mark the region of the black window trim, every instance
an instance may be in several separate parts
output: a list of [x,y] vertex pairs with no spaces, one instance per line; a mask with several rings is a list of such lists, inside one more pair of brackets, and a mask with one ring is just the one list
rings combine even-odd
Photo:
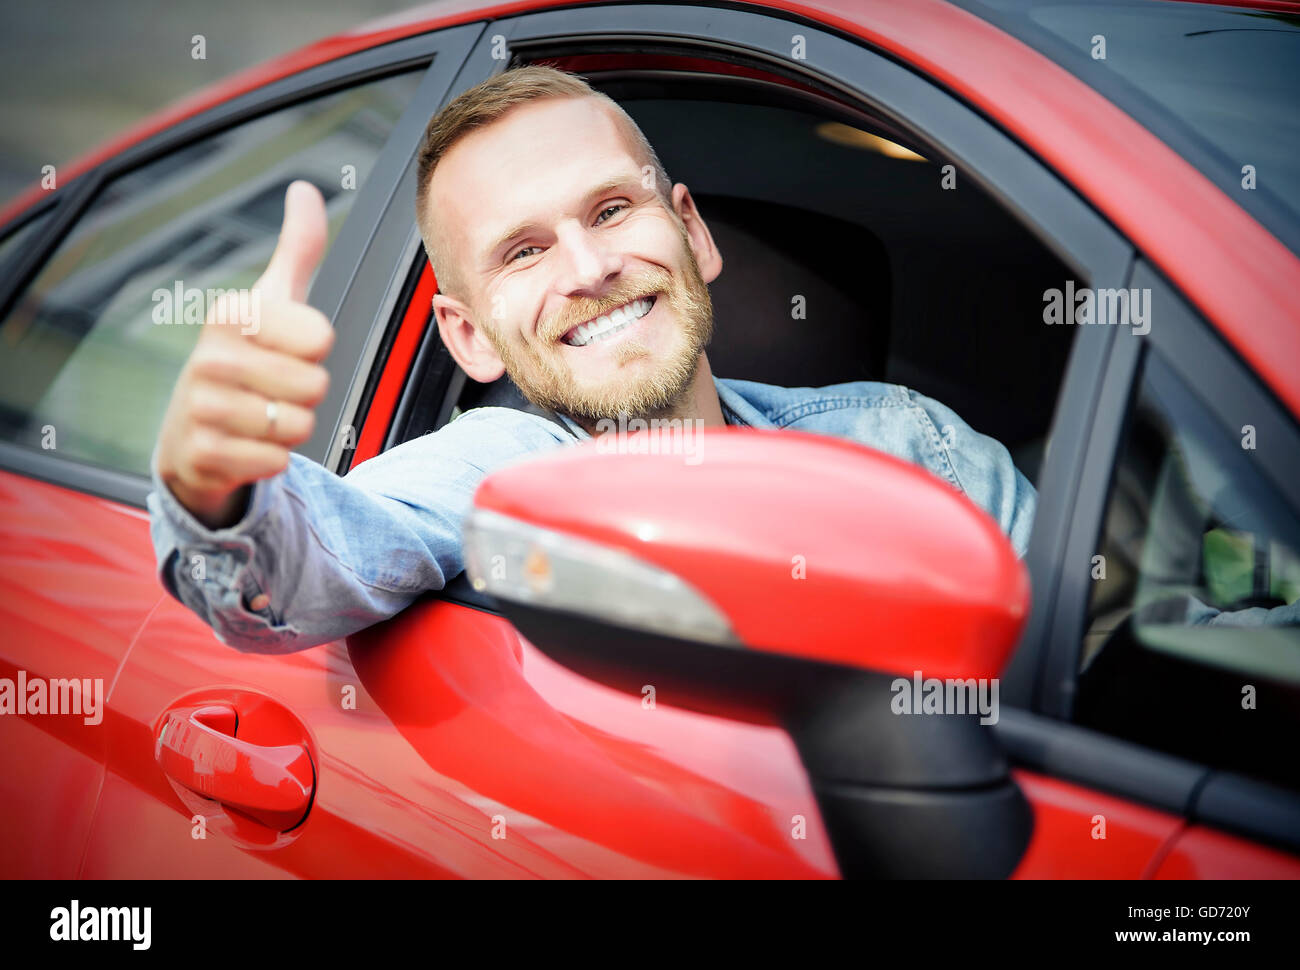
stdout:
[[1191,824],[1203,824],[1296,854],[1300,854],[1300,793],[1228,772],[1213,770],[1203,765],[1085,727],[1003,705],[994,731],[1014,765],[1178,815]]
[[[4,244],[11,236],[21,231],[30,223],[34,222],[47,215],[59,204],[61,198],[57,192],[53,191],[41,198],[14,216],[0,228],[0,245]],[[48,225],[44,230],[33,237],[30,244],[35,245],[42,241],[44,237],[44,232],[50,230]]]
[[[109,181],[202,139],[295,104],[369,82],[425,68],[414,102],[434,88],[446,91],[472,43],[486,25],[480,20],[377,46],[305,70],[229,100],[150,137],[84,173],[16,217],[4,229],[15,230],[42,211],[57,206],[49,225],[44,227],[5,280],[0,280],[0,321],[6,320],[16,298],[30,283]],[[375,235],[376,211],[394,192],[394,186],[378,184],[395,168],[390,158],[402,141],[395,126],[319,271],[307,301],[318,308],[334,306],[336,313],[325,311],[338,329],[335,348],[326,364],[331,376],[331,392],[317,414],[330,415],[328,408],[339,406],[340,383],[355,376],[344,372],[340,351],[347,353],[356,327],[338,325],[348,319],[337,315],[338,292],[352,283],[358,268],[341,266],[345,255],[367,250]],[[150,479],[78,460],[59,457],[7,442],[0,442],[0,469],[142,508],[151,486]],[[409,125],[410,105],[399,122]],[[319,461],[306,447],[298,450]]]
[[361,428],[375,368],[383,365],[382,349],[390,343],[387,333],[400,324],[405,306],[401,299],[412,264],[423,247],[414,218],[416,155],[430,117],[472,77],[471,84],[488,76],[484,61],[491,61],[490,45],[485,44],[486,20],[443,29],[416,39],[435,44],[438,55],[393,129],[349,215],[345,229],[325,256],[308,300],[335,323],[336,342],[325,363],[331,379],[328,394],[317,410],[318,419],[313,436],[296,450],[337,473],[345,472]]

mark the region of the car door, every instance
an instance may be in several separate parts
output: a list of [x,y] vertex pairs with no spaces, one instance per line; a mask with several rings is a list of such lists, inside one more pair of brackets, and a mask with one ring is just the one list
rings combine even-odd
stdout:
[[[375,219],[391,199],[402,153],[411,154],[430,104],[436,104],[483,25],[470,24],[304,68],[302,59],[293,60],[293,73],[187,120],[105,161],[69,185],[43,252],[35,255],[0,332],[9,340],[5,358],[5,568],[2,595],[19,637],[4,643],[5,663],[36,676],[101,678],[105,700],[101,724],[71,727],[68,718],[5,718],[0,726],[18,736],[3,743],[6,827],[4,867],[8,876],[248,874],[279,870],[226,844],[205,856],[150,849],[182,829],[186,847],[219,844],[190,838],[190,816],[155,762],[156,720],[176,698],[205,686],[258,685],[252,693],[225,695],[244,716],[248,739],[295,724],[310,734],[313,718],[272,699],[278,679],[294,680],[286,665],[267,670],[216,641],[207,627],[160,593],[144,505],[152,446],[175,376],[194,342],[204,311],[186,312],[214,289],[247,287],[261,271],[276,241],[285,186],[297,177],[314,182],[326,197],[331,245],[312,298],[329,307],[362,267]],[[342,339],[352,331],[332,306]],[[355,359],[334,384],[349,385]],[[314,671],[331,667],[322,651]],[[205,714],[196,723],[226,723]]]
[[[507,841],[521,827],[529,840],[554,847],[559,859],[591,874],[660,872],[705,875],[793,873],[792,861],[829,875],[828,843],[795,751],[770,733],[658,704],[650,717],[643,699],[616,694],[558,667],[511,630],[489,602],[458,581],[439,596],[429,596],[393,620],[349,639],[352,660],[370,696],[430,766],[482,795],[478,832]],[[701,71],[726,71],[707,58],[723,51],[736,73],[771,71],[863,102],[895,119],[997,199],[1062,256],[1080,285],[1120,287],[1128,278],[1132,248],[1085,203],[999,129],[963,106],[940,86],[851,41],[778,18],[747,12],[625,5],[547,12],[494,23],[488,33],[505,37],[516,62],[572,63],[630,73],[634,67],[656,70],[636,57],[689,53]],[[1024,754],[1020,745],[1019,779],[1035,811],[1035,839],[1018,874],[1140,876],[1182,824],[1179,817],[1094,779],[1079,785]],[[1035,612],[1018,653],[1032,665],[1049,643],[1065,533],[1113,335],[1080,328],[1059,399],[1047,462],[1041,477],[1038,523],[1026,560],[1034,583]],[[362,431],[387,446],[439,426],[452,415],[459,389],[430,333],[386,432]],[[924,26],[900,12],[872,38],[905,61]],[[1103,811],[1111,824],[1105,852],[1071,851],[1076,835],[1085,840],[1093,818]],[[1010,738],[1030,716],[1031,691],[1011,691]]]
[[[1287,159],[1295,157],[1292,128],[1240,124],[1242,118],[1289,114],[1296,92],[1286,70],[1300,38],[1292,23],[1229,7],[1132,4],[1103,8],[1024,1],[959,3],[1042,53],[1091,87],[1070,100],[1077,139],[1059,137],[1046,117],[1020,132],[1142,251],[1127,285],[1130,298],[1148,299],[1149,334],[1105,326],[1107,349],[1095,360],[1095,395],[1061,402],[1078,416],[1088,442],[1069,471],[1074,500],[1059,523],[1061,563],[1049,610],[1034,609],[1041,650],[1016,654],[1005,682],[1024,708],[1000,727],[1008,748],[1039,785],[1083,809],[1039,859],[1114,859],[1113,812],[1094,800],[1076,801],[1080,788],[1126,797],[1152,814],[1165,838],[1144,875],[1294,876],[1294,797],[1269,764],[1286,762],[1278,731],[1249,733],[1294,708],[1286,673],[1286,630],[1229,632],[1141,612],[1161,598],[1169,611],[1180,597],[1236,612],[1251,605],[1224,577],[1275,608],[1285,602],[1286,584],[1269,589],[1269,574],[1287,568],[1288,493],[1268,464],[1295,454],[1275,449],[1292,437],[1300,387],[1282,361],[1294,359],[1300,322],[1287,282],[1297,274],[1296,177]],[[1225,691],[1241,714],[1245,687],[1271,696],[1268,716],[1223,725]],[[1035,115],[1034,105],[1004,97],[992,109],[1025,123]],[[1247,431],[1268,417],[1272,455],[1247,447]],[[1241,665],[1270,636],[1278,669]],[[1266,155],[1274,175],[1261,193],[1250,174]],[[1237,526],[1196,519],[1228,507]],[[1055,90],[1058,80],[1039,70],[1039,87]],[[1187,718],[1188,697],[1199,702],[1195,726]],[[1109,59],[1096,45],[1121,38]]]
[[[133,637],[158,597],[147,554],[147,521],[139,509],[100,497],[105,486],[124,477],[110,470],[82,464],[60,449],[59,422],[12,407],[10,362],[20,353],[31,312],[21,305],[0,324],[0,383],[5,385],[4,441],[0,441],[0,676],[0,840],[0,874],[7,878],[72,877],[77,874],[102,777],[104,746],[104,697]],[[0,269],[8,279],[18,260],[50,230],[64,200],[55,198],[37,210],[0,243]],[[41,698],[29,693],[38,684]]]
[[[1131,282],[1136,292],[1150,294],[1153,329],[1144,339],[1117,341],[1109,369],[1118,385],[1113,404],[1099,411],[1093,434],[1094,475],[1085,480],[1070,542],[1071,592],[1062,600],[1041,705],[1080,728],[1074,742],[1101,767],[1098,751],[1114,747],[1106,770],[1127,775],[1140,763],[1150,803],[1163,804],[1183,820],[1151,873],[1158,878],[1300,878],[1300,781],[1288,742],[1300,717],[1300,476],[1299,423],[1178,292],[1144,260],[1138,262]],[[1144,785],[1133,771],[1134,794]]]

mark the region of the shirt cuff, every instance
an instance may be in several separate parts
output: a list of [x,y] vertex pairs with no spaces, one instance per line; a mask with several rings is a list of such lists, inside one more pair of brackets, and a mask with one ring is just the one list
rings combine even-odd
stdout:
[[162,480],[157,467],[156,451],[150,458],[150,472],[154,493],[160,509],[178,542],[219,544],[232,538],[247,536],[265,517],[281,484],[282,474],[252,483],[246,509],[242,518],[233,525],[217,529],[210,529],[194,517],[173,494]]

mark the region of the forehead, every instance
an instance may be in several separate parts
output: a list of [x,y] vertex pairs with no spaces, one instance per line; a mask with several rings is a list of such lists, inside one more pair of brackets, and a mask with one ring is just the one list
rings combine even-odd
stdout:
[[501,232],[523,220],[535,217],[539,222],[563,214],[568,206],[580,200],[589,188],[612,174],[625,172],[638,177],[641,169],[625,126],[619,123],[611,106],[598,98],[551,98],[515,107],[499,120],[460,139],[434,168],[429,202],[436,207],[439,227],[446,234],[457,238],[464,252],[476,258]]

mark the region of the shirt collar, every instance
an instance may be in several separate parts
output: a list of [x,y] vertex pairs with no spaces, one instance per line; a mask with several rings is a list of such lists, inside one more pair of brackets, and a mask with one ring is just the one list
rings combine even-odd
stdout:
[[[724,382],[714,377],[714,384],[724,418],[728,425],[766,429],[771,429],[777,427],[765,415]],[[561,421],[579,440],[586,440],[591,437],[585,429],[566,414],[557,414]]]
[[773,429],[777,427],[763,412],[753,405],[727,382],[714,377],[714,381],[724,416],[728,424],[761,429]]

